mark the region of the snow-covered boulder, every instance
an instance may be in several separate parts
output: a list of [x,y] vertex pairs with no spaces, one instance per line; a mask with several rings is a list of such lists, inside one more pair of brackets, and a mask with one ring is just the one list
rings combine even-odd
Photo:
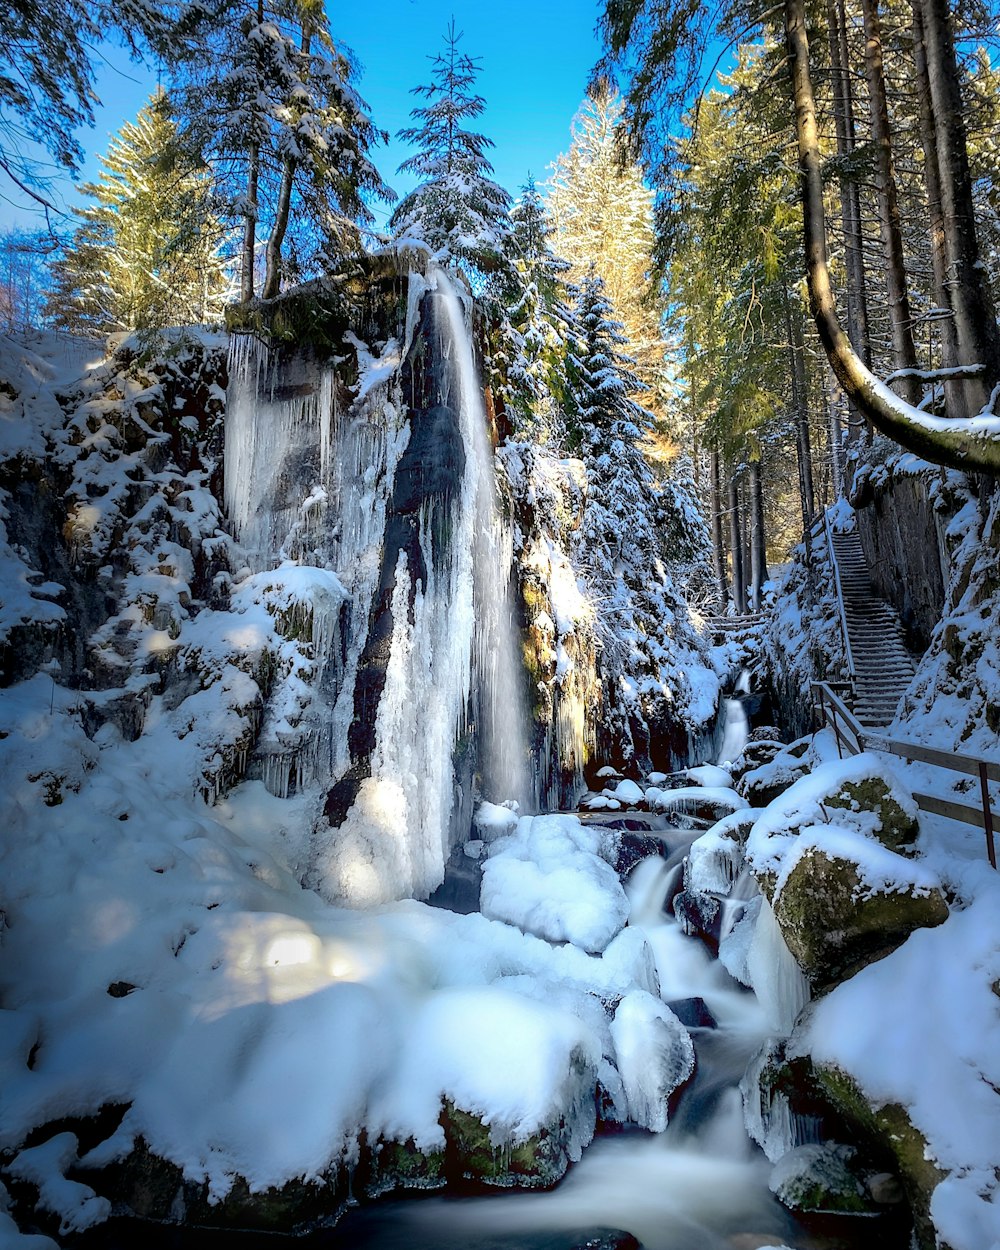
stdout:
[[617,800],[621,806],[635,807],[643,803],[645,799],[644,791],[635,781],[628,779],[621,779],[613,789],[607,787],[604,792],[607,797]]
[[618,1070],[623,1080],[630,1119],[654,1132],[661,1132],[667,1127],[670,1097],[693,1073],[695,1065],[694,1048],[686,1028],[663,1002],[642,991],[633,991],[623,997],[616,1010],[611,1026]]
[[515,834],[492,844],[490,858],[484,863],[480,905],[483,915],[515,925],[523,931],[554,942],[569,942],[589,952],[602,952],[628,920],[629,903],[613,867],[600,856],[602,830],[584,825],[577,818],[566,814],[522,818]]
[[937,876],[928,867],[892,852],[874,840],[847,829],[829,825],[803,829],[785,858],[773,897],[774,914],[787,947],[814,988],[828,988],[898,947],[915,929],[939,925],[948,918],[948,908]]
[[775,799],[753,826],[747,844],[748,862],[764,893],[771,898],[785,857],[802,828],[831,824],[894,848],[909,846],[916,834],[917,807],[909,791],[894,769],[880,757],[869,752],[849,758],[822,763]]

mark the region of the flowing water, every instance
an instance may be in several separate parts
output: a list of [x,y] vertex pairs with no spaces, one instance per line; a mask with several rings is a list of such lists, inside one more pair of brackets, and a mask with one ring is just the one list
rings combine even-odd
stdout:
[[[695,1079],[679,1097],[665,1132],[655,1135],[631,1129],[604,1132],[552,1192],[400,1200],[352,1209],[336,1227],[295,1241],[296,1245],[409,1250],[572,1250],[599,1228],[625,1230],[650,1250],[750,1250],[783,1243],[799,1250],[889,1244],[857,1240],[857,1230],[822,1232],[793,1219],[768,1192],[769,1162],[747,1136],[739,1082],[767,1035],[787,1029],[802,1000],[802,986],[782,960],[780,936],[763,911],[747,960],[758,995],[738,985],[698,938],[686,936],[669,911],[692,835],[653,819],[648,828],[667,843],[668,855],[639,862],[627,880],[632,926],[642,929],[654,953],[665,1002],[698,999],[718,1026],[692,1028],[698,1063]],[[326,882],[334,896],[359,905],[431,890],[443,871],[456,784],[452,754],[471,717],[478,732],[481,772],[488,797],[530,804],[532,794],[522,685],[510,588],[511,530],[498,505],[490,440],[472,348],[467,302],[444,273],[411,279],[405,342],[397,346],[397,364],[406,357],[422,299],[431,298],[447,362],[440,402],[456,414],[465,454],[461,483],[452,504],[447,559],[434,552],[431,520],[422,515],[420,538],[427,574],[418,586],[402,552],[396,570],[391,650],[370,772],[342,828],[330,831]],[[355,675],[379,576],[378,557],[394,475],[409,437],[397,372],[390,371],[345,413],[338,412],[332,372],[307,394],[279,386],[260,346],[248,338],[234,351],[226,442],[226,504],[254,569],[310,554],[336,570],[353,597],[345,636],[328,641],[344,650],[340,690],[332,692],[327,771],[334,778],[345,768]],[[166,1230],[143,1238],[149,1245],[196,1248],[293,1244],[283,1237]],[[733,760],[746,742],[749,727],[740,699],[730,699],[720,760]],[[113,1224],[96,1244],[110,1248],[135,1244],[126,1228],[117,1242]],[[283,764],[272,767],[280,793],[288,790]],[[742,880],[733,889],[737,901],[753,892]]]

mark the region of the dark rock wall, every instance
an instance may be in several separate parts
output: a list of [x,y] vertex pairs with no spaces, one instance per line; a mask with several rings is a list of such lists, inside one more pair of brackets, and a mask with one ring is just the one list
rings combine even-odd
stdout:
[[931,634],[942,613],[948,576],[948,559],[944,536],[947,521],[932,498],[932,480],[925,474],[896,475],[868,491],[865,505],[857,508],[858,528],[875,590],[898,610],[912,650],[923,652],[929,644]]

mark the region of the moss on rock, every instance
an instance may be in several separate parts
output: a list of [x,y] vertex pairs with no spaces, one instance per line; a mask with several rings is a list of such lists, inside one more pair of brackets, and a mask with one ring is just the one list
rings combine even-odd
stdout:
[[911,1123],[905,1109],[897,1103],[872,1107],[852,1077],[834,1065],[815,1064],[813,1069],[815,1080],[826,1096],[864,1142],[868,1142],[894,1157],[914,1219],[914,1231],[920,1250],[935,1250],[938,1244],[930,1213],[930,1204],[933,1191],[946,1174],[928,1157],[928,1142]]
[[827,989],[897,948],[917,928],[938,926],[948,917],[948,906],[940,890],[908,887],[874,888],[863,884],[857,863],[816,847],[809,847],[794,866],[773,902],[776,920],[791,954],[815,989]]
[[548,1188],[562,1178],[570,1162],[568,1143],[569,1127],[563,1118],[520,1141],[496,1143],[488,1126],[478,1116],[458,1108],[451,1100],[446,1100],[440,1118],[446,1137],[446,1167],[449,1181],[470,1183],[501,1188]]
[[916,818],[905,811],[893,795],[889,786],[882,778],[868,777],[858,782],[846,782],[836,793],[823,799],[823,805],[829,809],[856,810],[860,808],[875,813],[878,818],[879,826],[875,831],[875,836],[889,849],[899,851],[913,845],[919,833],[919,826]]

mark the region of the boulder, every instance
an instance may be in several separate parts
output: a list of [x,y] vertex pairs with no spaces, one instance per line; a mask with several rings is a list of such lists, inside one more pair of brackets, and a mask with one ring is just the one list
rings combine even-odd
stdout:
[[763,808],[767,806],[808,773],[805,765],[783,757],[776,757],[774,760],[744,773],[737,784],[737,792],[754,807]]
[[907,811],[884,777],[870,776],[862,780],[845,782],[835,793],[825,796],[822,800],[824,806],[829,809],[857,812],[862,809],[875,814],[877,822],[873,832],[880,842],[891,850],[900,851],[912,846],[920,832],[915,812],[912,806]]
[[[869,852],[870,842],[845,833],[841,838],[820,837],[815,844],[796,848],[797,858],[773,899],[774,913],[787,947],[815,990],[826,990],[897,948],[917,928],[938,926],[948,918],[948,905],[928,872],[913,872],[913,863],[882,848],[873,868]],[[887,865],[887,856],[897,863]]]
[[673,912],[685,935],[700,937],[713,953],[717,953],[720,941],[723,910],[721,901],[712,894],[687,890],[683,890],[676,895],[673,901]]
[[875,1204],[867,1192],[860,1173],[857,1151],[853,1147],[830,1142],[802,1145],[786,1153],[772,1168],[769,1187],[782,1204],[792,1211],[849,1214],[868,1214],[875,1211]]

